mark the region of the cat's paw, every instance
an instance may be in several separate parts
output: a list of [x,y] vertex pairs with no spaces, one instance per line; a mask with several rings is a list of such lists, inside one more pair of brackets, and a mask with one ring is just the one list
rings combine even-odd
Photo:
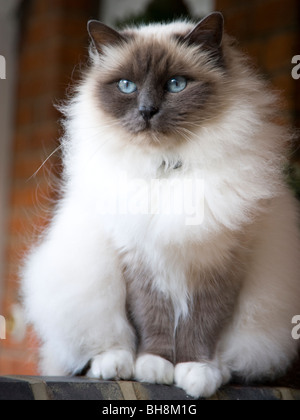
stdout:
[[174,365],[170,362],[158,356],[153,355],[149,354],[145,354],[138,357],[135,368],[135,379],[140,382],[144,382],[160,384],[165,384],[169,385],[173,384],[174,380]]
[[177,387],[181,388],[189,395],[195,398],[199,398],[201,397],[208,398],[215,394],[215,393],[222,384],[223,383],[221,370],[212,364],[204,363],[199,363],[191,362],[189,363],[183,363],[176,365],[175,370],[175,383]]
[[103,353],[94,357],[91,362],[91,366],[89,371],[87,374],[88,377],[106,380],[119,379],[127,380],[133,378],[134,366],[134,360],[131,352],[124,350],[112,350]]

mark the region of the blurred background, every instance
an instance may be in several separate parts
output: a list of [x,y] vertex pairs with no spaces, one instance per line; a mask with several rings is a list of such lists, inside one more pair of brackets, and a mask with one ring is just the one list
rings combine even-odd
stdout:
[[[249,54],[265,76],[282,94],[282,110],[280,121],[300,129],[300,81],[292,78],[292,58],[300,53],[300,0],[50,0],[0,0],[0,56],[5,59],[5,74],[0,68],[0,313],[6,320],[6,339],[0,339],[0,375],[22,374],[37,375],[37,343],[32,333],[25,328],[19,301],[18,272],[22,259],[37,233],[47,225],[55,197],[52,180],[60,174],[60,162],[59,153],[53,154],[40,171],[36,172],[44,161],[57,147],[61,132],[60,115],[53,105],[64,99],[69,87],[74,84],[79,76],[81,64],[86,62],[88,41],[86,26],[88,19],[99,19],[108,24],[116,26],[131,22],[171,20],[175,17],[189,16],[197,19],[217,9],[225,14],[227,32],[237,38],[242,49]],[[296,141],[290,158],[291,164],[287,171],[289,181],[298,196],[300,189],[300,143]]]

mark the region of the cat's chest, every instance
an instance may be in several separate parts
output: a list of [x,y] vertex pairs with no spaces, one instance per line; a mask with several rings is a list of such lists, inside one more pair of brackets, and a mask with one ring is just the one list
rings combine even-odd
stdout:
[[107,220],[107,228],[112,229],[115,233],[126,232],[127,237],[142,237],[149,240],[154,237],[160,237],[160,241],[181,241],[182,237],[198,230],[202,225],[204,221],[205,195],[205,184],[203,179],[198,173],[189,173],[182,171],[182,164],[179,160],[173,167],[166,170],[162,169],[152,176],[141,176],[124,171],[120,171],[112,177],[105,177],[98,200],[97,209],[100,215]]
[[[100,160],[94,160],[92,165],[85,165],[85,170],[81,170],[79,179],[81,200],[88,202],[87,207],[91,209],[95,218],[115,241],[118,247],[130,248],[139,247],[145,247],[163,249],[171,245],[185,246],[189,243],[206,244],[211,243],[218,244],[222,242],[219,238],[231,236],[231,230],[227,219],[234,217],[234,223],[238,219],[236,210],[239,204],[233,186],[228,183],[222,167],[201,169],[187,164],[185,159],[180,160],[178,156],[167,159],[165,163],[160,157],[156,159],[149,159],[144,156],[140,159],[126,156],[119,160],[110,155],[106,155]],[[77,196],[77,183],[75,183]]]

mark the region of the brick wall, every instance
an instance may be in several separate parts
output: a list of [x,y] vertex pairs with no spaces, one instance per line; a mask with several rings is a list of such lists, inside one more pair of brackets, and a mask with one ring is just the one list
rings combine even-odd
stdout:
[[[296,81],[292,78],[291,74],[293,66],[291,63],[293,56],[300,54],[300,0],[216,0],[216,10],[220,10],[224,13],[226,20],[226,29],[229,34],[237,38],[242,49],[252,57],[254,62],[264,74],[273,84],[276,89],[282,92],[283,103],[282,106],[283,110],[282,117],[283,122],[293,125],[300,128],[300,81]],[[297,157],[300,163],[300,153]]]
[[60,130],[59,122],[60,114],[54,109],[53,104],[64,98],[66,89],[79,72],[73,72],[74,67],[81,61],[86,59],[87,36],[86,25],[88,19],[97,17],[99,0],[25,0],[21,11],[22,19],[20,39],[19,78],[17,89],[17,104],[15,120],[14,155],[13,166],[11,170],[12,184],[9,218],[7,222],[9,226],[9,237],[7,241],[7,248],[5,274],[5,289],[3,307],[3,314],[8,321],[7,339],[0,342],[0,374],[17,373],[32,374],[36,372],[34,353],[36,346],[33,338],[26,337],[21,343],[12,339],[9,332],[12,306],[18,299],[18,267],[28,245],[36,232],[47,224],[48,212],[54,195],[49,184],[51,171],[59,172],[59,155],[53,157],[36,176],[31,177],[39,167],[44,159],[57,147]]

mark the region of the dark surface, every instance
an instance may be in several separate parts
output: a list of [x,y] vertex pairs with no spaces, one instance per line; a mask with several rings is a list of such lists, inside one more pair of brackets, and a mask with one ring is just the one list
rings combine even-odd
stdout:
[[[175,387],[149,384],[143,384],[135,382],[120,382],[91,380],[81,377],[71,378],[10,376],[12,377],[0,377],[0,400],[81,400],[112,401],[133,400],[156,401],[160,400],[165,401],[190,401],[194,399],[186,395],[184,391]],[[252,386],[232,385],[221,388],[211,400],[283,400],[300,400],[300,390],[288,387],[283,387],[278,384],[278,386]]]
[[35,400],[31,385],[23,381],[5,378],[0,378],[0,401],[7,400],[7,401],[12,400]]

